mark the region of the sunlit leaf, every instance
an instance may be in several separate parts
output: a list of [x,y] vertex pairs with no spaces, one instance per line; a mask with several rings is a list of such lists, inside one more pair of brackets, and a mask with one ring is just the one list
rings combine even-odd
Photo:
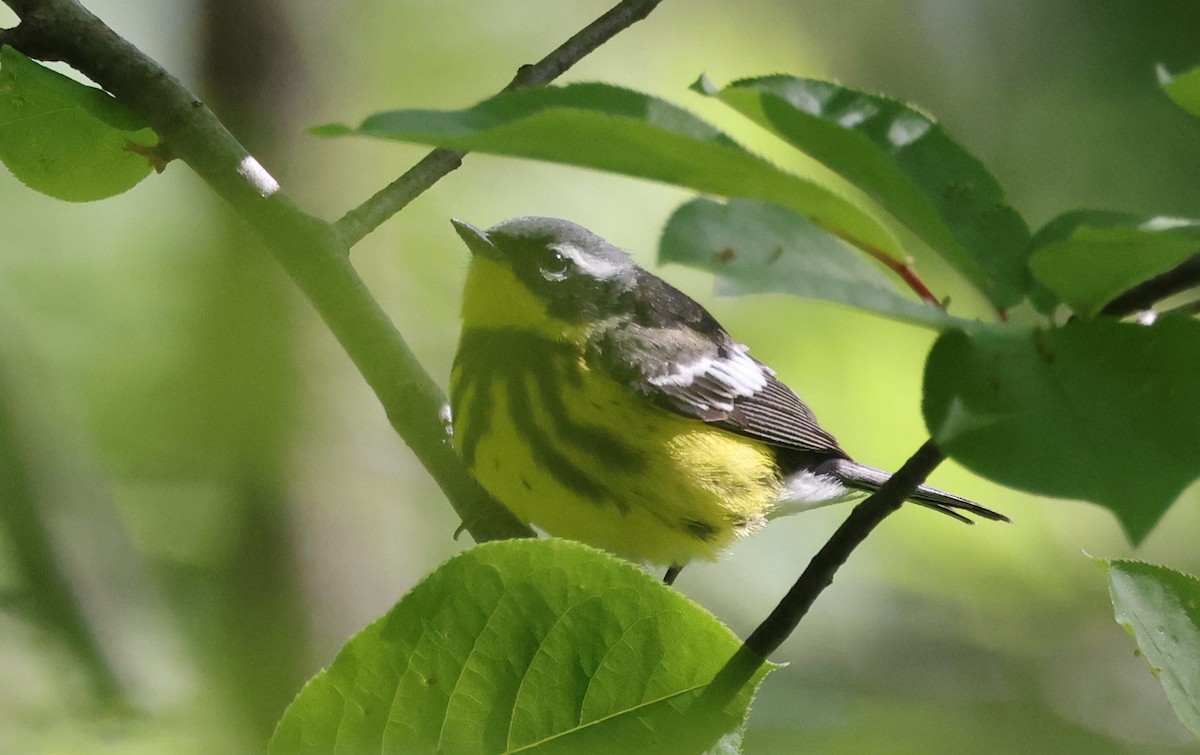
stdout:
[[713,695],[711,681],[741,644],[707,612],[632,565],[577,543],[555,540],[511,540],[484,544],[452,559],[415,587],[386,615],[349,641],[330,667],[312,679],[284,714],[270,746],[271,753],[316,752],[472,753],[529,752],[700,752],[741,725],[754,687],[767,670],[761,665],[750,683],[723,696]]
[[926,365],[924,407],[925,421],[939,447],[966,467],[1006,485],[1048,495],[1093,501],[1113,511],[1134,543],[1143,539],[1178,495],[1200,472],[1200,341],[1200,322],[1187,318],[1163,318],[1150,327],[1102,319],[1082,321],[1049,331],[995,326],[946,331],[934,345]]
[[1200,739],[1200,579],[1162,566],[1135,561],[1117,560],[1109,564],[1110,592],[1117,622],[1124,626],[1137,643],[1138,649],[1163,687],[1180,721]]
[[137,116],[103,91],[79,83],[39,65],[7,45],[0,49],[0,158],[17,179],[38,191],[66,201],[90,201],[121,194],[149,175],[152,166],[146,156],[130,150],[129,145],[148,147],[157,143],[157,137]]
[[[399,110],[371,115],[353,134],[430,144],[450,148],[538,159],[655,180],[718,195],[750,197],[789,206],[832,233],[872,245],[897,256],[900,247],[892,234],[873,217],[846,199],[825,188],[780,169],[743,148],[709,124],[677,106],[639,92],[599,83],[584,83],[561,87],[548,87],[504,93],[462,111]],[[330,125],[317,130],[324,135],[338,135],[350,132],[344,126]]]
[[911,323],[940,328],[954,320],[933,304],[902,296],[879,270],[838,240],[788,208],[750,200],[732,200],[726,204],[698,198],[679,207],[667,223],[659,246],[659,262],[677,262],[716,273],[718,294],[729,295],[776,292],[843,303]]
[[1133,286],[1173,267],[1200,251],[1200,221],[1167,217],[1140,217],[1122,213],[1094,211],[1075,211],[1061,216],[1047,224],[1034,237],[1030,266],[1036,278],[1078,314],[1092,316],[1119,294]]
[[725,102],[846,178],[871,196],[955,266],[1000,308],[1010,307],[1025,298],[1030,282],[1025,262],[1030,234],[1024,221],[1008,203],[998,182],[979,160],[951,138],[930,116],[904,103],[824,81],[781,75],[736,81],[719,91],[702,79],[695,88]]
[[1200,66],[1178,74],[1170,74],[1165,67],[1159,65],[1157,69],[1159,84],[1170,99],[1180,108],[1193,116],[1200,117]]

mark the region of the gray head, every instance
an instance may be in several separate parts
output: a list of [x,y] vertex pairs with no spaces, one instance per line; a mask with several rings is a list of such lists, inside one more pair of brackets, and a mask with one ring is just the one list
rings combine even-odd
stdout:
[[590,320],[620,311],[622,296],[635,290],[639,279],[644,273],[627,253],[577,224],[564,220],[545,217],[523,217],[502,222],[484,232],[455,218],[452,223],[474,256],[481,257],[506,266],[531,293],[543,301],[552,316],[570,321]]

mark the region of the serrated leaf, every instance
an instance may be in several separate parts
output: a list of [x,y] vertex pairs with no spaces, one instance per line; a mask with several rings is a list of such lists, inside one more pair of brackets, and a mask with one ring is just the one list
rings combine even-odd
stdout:
[[934,345],[926,366],[923,408],[926,424],[940,448],[963,465],[1002,484],[1047,495],[1088,500],[1110,508],[1135,544],[1144,538],[1183,489],[1200,474],[1200,381],[1200,322],[1183,318],[1162,318],[1151,327],[1101,319],[1077,322],[1049,331],[997,326],[946,331]]
[[1117,622],[1126,628],[1136,642],[1139,650],[1160,682],[1179,719],[1196,737],[1200,739],[1200,579],[1162,566],[1137,561],[1117,560],[1109,563],[1110,592]]
[[902,102],[818,80],[779,75],[735,81],[719,91],[701,79],[695,89],[718,98],[830,168],[867,193],[964,274],[1002,310],[1024,299],[1030,284],[1026,261],[1029,231],[1022,218],[1007,202],[998,182],[976,157],[953,140],[930,116]]
[[711,125],[679,107],[642,93],[597,82],[506,92],[462,111],[399,110],[371,115],[354,133],[382,138],[424,143],[448,148],[530,158],[590,168],[659,181],[718,195],[756,198],[790,207],[834,234],[867,243],[891,254],[900,254],[897,240],[880,222],[848,200],[823,187],[782,170],[751,153]]
[[1200,221],[1167,217],[1141,217],[1123,213],[1082,210],[1061,215],[1042,228],[1033,238],[1030,264],[1034,277],[1081,316],[1092,316],[1119,294],[1138,284],[1172,268],[1194,255],[1200,247]]
[[1164,92],[1176,105],[1186,112],[1200,118],[1200,66],[1178,74],[1170,74],[1164,66],[1158,65],[1157,70],[1158,81]]
[[903,297],[879,270],[843,243],[787,207],[738,198],[726,203],[697,198],[679,207],[666,224],[659,246],[659,263],[677,262],[717,274],[717,294],[732,295],[777,292],[837,302],[912,323],[940,329],[955,320],[933,304]]
[[420,583],[386,615],[349,641],[330,667],[312,679],[287,710],[271,742],[270,753],[347,751],[476,753],[527,752],[700,752],[741,724],[755,686],[768,669],[759,666],[752,681],[710,705],[709,683],[741,644],[709,613],[632,565],[582,545],[562,540],[511,540],[484,544],[453,558]]
[[123,193],[146,177],[153,167],[145,156],[129,151],[127,145],[153,146],[158,138],[134,113],[101,90],[84,85],[40,65],[6,45],[0,49],[0,159],[15,176],[32,189],[66,201],[91,201]]

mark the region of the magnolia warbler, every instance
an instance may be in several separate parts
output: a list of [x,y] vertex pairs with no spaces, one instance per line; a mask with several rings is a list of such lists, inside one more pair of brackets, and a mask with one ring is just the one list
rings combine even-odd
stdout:
[[[628,254],[573,222],[528,216],[503,222],[485,231],[454,219],[453,225],[472,253],[462,307],[463,328],[450,382],[454,445],[480,483],[519,518],[554,535],[581,541],[633,559],[667,565],[669,582],[693,558],[711,560],[734,540],[760,529],[769,519],[876,491],[891,475],[852,460],[818,423],[811,409],[766,366],[755,359],[699,303],[636,264]],[[998,521],[1008,518],[964,498],[922,484],[910,500],[967,522],[963,512]]]

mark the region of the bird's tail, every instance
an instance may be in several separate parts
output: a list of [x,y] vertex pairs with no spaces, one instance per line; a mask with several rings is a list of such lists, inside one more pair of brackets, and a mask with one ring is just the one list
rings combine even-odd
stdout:
[[[1010,522],[1008,517],[972,501],[927,485],[922,485],[910,496],[909,500],[940,512],[969,524],[974,522],[962,513],[965,512],[988,520]],[[892,475],[887,472],[851,460],[838,458],[823,462],[821,471],[833,475],[849,488],[871,493],[879,489]]]

